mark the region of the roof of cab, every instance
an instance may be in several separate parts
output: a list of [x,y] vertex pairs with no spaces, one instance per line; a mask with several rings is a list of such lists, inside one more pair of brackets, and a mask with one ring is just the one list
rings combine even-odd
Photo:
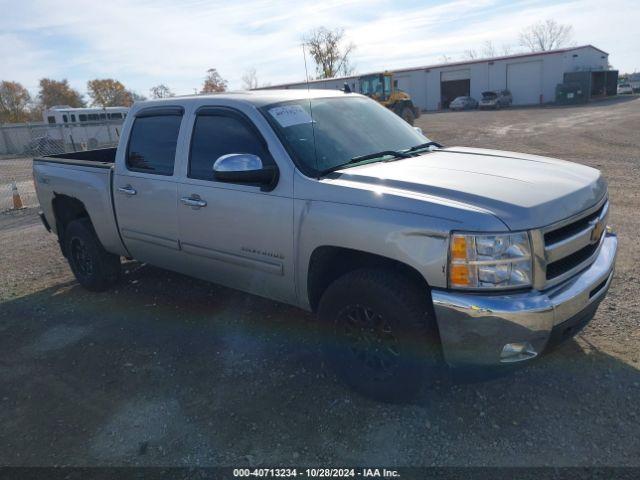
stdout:
[[136,102],[137,107],[157,106],[170,104],[177,105],[184,105],[192,102],[200,104],[209,99],[214,99],[237,100],[244,103],[252,104],[258,107],[281,102],[304,99],[317,98],[338,97],[346,95],[355,96],[361,96],[355,93],[345,94],[342,90],[316,89],[275,89],[273,90],[263,90],[243,91],[225,92],[210,94],[188,95],[171,97],[163,99]]

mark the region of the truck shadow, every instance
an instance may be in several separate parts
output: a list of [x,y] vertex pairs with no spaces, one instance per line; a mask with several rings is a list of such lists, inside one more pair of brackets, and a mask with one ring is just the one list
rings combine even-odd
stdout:
[[3,465],[53,464],[90,465],[249,465],[253,464],[392,465],[466,464],[563,465],[602,463],[610,465],[630,463],[639,450],[638,421],[639,365],[622,361],[590,344],[590,330],[543,359],[508,376],[481,383],[453,383],[443,377],[410,405],[384,405],[359,396],[337,381],[320,356],[317,327],[312,316],[294,308],[137,263],[130,262],[122,285],[104,294],[87,293],[73,281],[0,304],[0,389],[4,392],[0,440],[6,447],[0,454]]

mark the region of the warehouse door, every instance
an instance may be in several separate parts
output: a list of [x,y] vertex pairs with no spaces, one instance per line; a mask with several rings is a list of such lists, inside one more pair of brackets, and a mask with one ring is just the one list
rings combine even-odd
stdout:
[[470,96],[470,69],[462,69],[458,70],[441,72],[441,108],[448,108],[449,104],[458,96]]
[[507,65],[507,88],[511,91],[513,98],[513,104],[518,105],[539,104],[542,93],[542,61],[533,61]]

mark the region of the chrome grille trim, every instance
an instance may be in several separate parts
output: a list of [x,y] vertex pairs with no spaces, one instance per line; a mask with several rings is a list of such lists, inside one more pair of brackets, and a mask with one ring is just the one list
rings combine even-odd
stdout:
[[606,195],[592,207],[566,219],[560,221],[553,224],[531,232],[534,251],[534,287],[541,290],[555,286],[570,278],[593,263],[599,254],[605,235],[604,229],[598,241],[598,245],[594,252],[589,258],[552,279],[547,279],[547,265],[565,258],[592,244],[591,237],[596,222],[567,237],[549,244],[545,244],[545,234],[552,232],[580,221],[592,215],[602,209],[597,218],[599,222],[606,222],[609,211],[608,197]]
[[[591,224],[579,232],[573,235],[550,245],[545,246],[545,255],[547,263],[550,263],[563,258],[593,243],[591,240],[591,235],[596,225]],[[597,220],[606,222],[608,214],[608,203],[606,203]]]

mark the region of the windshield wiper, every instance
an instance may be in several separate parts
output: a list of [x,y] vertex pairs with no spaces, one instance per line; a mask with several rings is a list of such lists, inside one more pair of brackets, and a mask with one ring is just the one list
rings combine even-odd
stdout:
[[376,152],[369,154],[358,156],[353,157],[347,162],[330,168],[323,171],[321,174],[322,175],[341,169],[350,165],[359,163],[364,161],[369,160],[380,158],[387,156],[395,158],[412,158],[406,151],[386,150]]
[[420,150],[434,146],[438,148],[442,148],[444,147],[440,144],[436,142],[432,141],[429,142],[417,145],[412,147],[407,150],[404,150],[405,153],[412,152],[419,150]]

